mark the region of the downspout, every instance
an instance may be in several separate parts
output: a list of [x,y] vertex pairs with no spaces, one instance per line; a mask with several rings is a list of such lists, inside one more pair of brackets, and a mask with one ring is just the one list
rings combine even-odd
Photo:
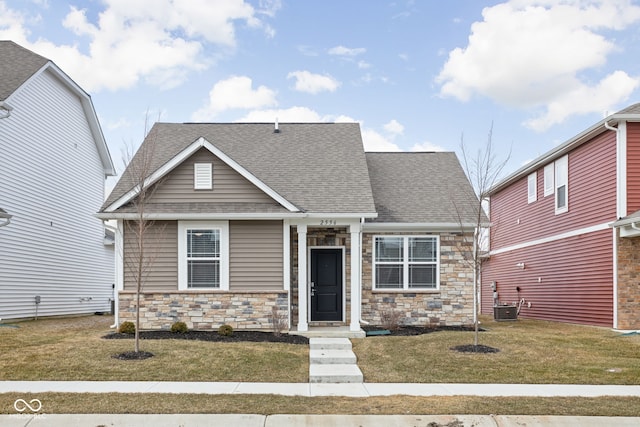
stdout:
[[[603,126],[609,130],[616,132],[616,217],[619,218],[626,215],[626,196],[621,188],[622,179],[624,179],[622,169],[623,165],[622,152],[624,146],[624,156],[626,159],[626,146],[621,145],[620,131],[619,127],[612,127],[606,119]],[[617,329],[618,321],[618,260],[617,233],[615,229],[613,231],[613,274],[612,280],[613,288],[613,327]],[[622,200],[623,196],[625,201],[623,206]]]
[[362,297],[362,272],[363,268],[362,267],[363,259],[362,255],[363,249],[363,227],[365,220],[363,216],[360,220],[361,224],[359,236],[360,240],[360,265],[358,282],[359,282],[358,286],[358,290],[360,294],[360,299],[359,320],[360,324],[369,325],[369,322],[365,321],[362,317],[363,298]]

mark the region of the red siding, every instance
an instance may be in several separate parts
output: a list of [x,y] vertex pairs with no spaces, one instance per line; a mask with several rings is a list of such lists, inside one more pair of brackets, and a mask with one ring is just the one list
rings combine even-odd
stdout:
[[640,123],[628,123],[627,126],[627,215],[640,210]]
[[[496,281],[500,302],[509,303],[518,301],[523,298],[532,304],[531,308],[522,307],[520,317],[613,327],[613,237],[610,229],[603,230],[495,255],[483,266],[481,312],[490,315],[493,311],[493,295],[490,282]],[[521,269],[516,264],[525,262],[525,268]],[[520,293],[516,289],[517,285],[521,288]]]
[[568,212],[559,215],[555,214],[554,194],[544,197],[544,167],[537,169],[537,189],[538,201],[527,204],[527,175],[508,187],[491,196],[490,209],[492,226],[491,231],[491,249],[493,250],[565,232],[611,221],[616,220],[616,132],[606,132],[593,140],[581,146],[568,154],[569,177],[568,184]]

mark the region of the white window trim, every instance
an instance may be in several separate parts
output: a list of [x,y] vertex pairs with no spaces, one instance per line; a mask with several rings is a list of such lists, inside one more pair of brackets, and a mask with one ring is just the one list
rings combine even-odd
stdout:
[[[229,290],[229,225],[228,221],[178,221],[178,290],[204,291],[217,290]],[[187,252],[187,230],[192,229],[215,229],[220,230],[220,287],[203,288],[201,287],[195,288],[188,288],[188,281]]]
[[537,172],[534,171],[534,172],[528,175],[527,182],[528,199],[528,203],[532,203],[536,201],[537,201]]
[[[440,290],[440,235],[374,235],[372,241],[373,246],[372,255],[372,290],[380,292],[413,292],[417,293],[424,292],[432,292]],[[409,254],[408,244],[409,238],[436,238],[436,287],[434,288],[409,288],[409,269],[408,252]],[[376,238],[403,238],[404,251],[403,252],[404,255],[402,263],[403,267],[403,288],[378,288],[376,285]],[[433,262],[424,262],[423,264],[429,265]]]
[[211,190],[213,187],[213,167],[212,163],[194,163],[194,190]]
[[[569,175],[568,154],[554,161],[555,178],[554,187],[556,196],[554,197],[555,214],[559,214],[564,213],[568,211],[569,189]],[[562,207],[558,207],[558,189],[563,185],[558,185],[559,180],[558,177],[558,169],[560,164],[561,166],[564,162],[564,174],[563,174],[565,190],[565,205]]]
[[551,195],[555,193],[555,178],[554,180],[555,172],[555,163],[549,163],[544,168],[544,197]]

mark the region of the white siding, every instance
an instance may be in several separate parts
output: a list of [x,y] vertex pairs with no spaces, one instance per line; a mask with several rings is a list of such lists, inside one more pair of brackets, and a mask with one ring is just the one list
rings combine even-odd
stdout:
[[48,71],[37,76],[7,100],[14,109],[9,118],[0,120],[0,206],[13,215],[11,225],[0,228],[0,319],[33,317],[35,313],[35,295],[41,296],[38,316],[77,314],[109,310],[114,278],[114,249],[103,245],[103,223],[93,216],[101,205],[104,195],[104,170],[78,97],[68,90]]

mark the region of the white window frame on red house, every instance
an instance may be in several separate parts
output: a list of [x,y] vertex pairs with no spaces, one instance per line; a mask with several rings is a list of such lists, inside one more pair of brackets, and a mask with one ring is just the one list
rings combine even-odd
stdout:
[[527,181],[528,197],[528,203],[532,203],[536,201],[537,201],[537,171],[536,173],[535,171],[528,175]]
[[[436,291],[440,289],[440,237],[437,235],[375,235],[373,239],[372,268],[373,290],[394,292],[399,291],[407,292]],[[393,239],[401,241],[401,254],[396,260],[382,260],[378,259],[378,246],[377,244],[380,239]],[[417,286],[411,286],[410,282],[412,266],[432,266],[435,271],[435,283],[431,283]],[[432,259],[411,259],[411,248],[410,241],[413,239],[428,239],[434,246],[434,253]],[[379,266],[386,266],[400,268],[401,283],[396,284],[400,286],[388,286],[391,284],[379,284],[380,275],[377,270]]]
[[551,195],[555,193],[555,181],[554,177],[555,173],[555,163],[548,163],[544,168],[544,197]]
[[[555,213],[560,214],[568,211],[569,188],[568,183],[568,155],[559,158],[554,162],[555,176],[555,182],[554,186],[555,192]],[[564,202],[562,205],[558,202],[564,196]]]

